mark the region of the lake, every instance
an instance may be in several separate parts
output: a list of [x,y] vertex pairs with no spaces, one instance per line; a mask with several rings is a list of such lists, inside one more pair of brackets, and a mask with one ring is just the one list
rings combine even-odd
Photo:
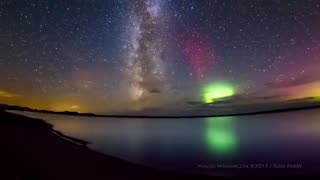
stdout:
[[234,175],[243,173],[256,172],[268,173],[272,172],[281,173],[313,173],[320,169],[320,109],[260,115],[202,118],[178,119],[160,119],[116,118],[92,117],[61,115],[30,112],[9,111],[14,113],[44,120],[53,125],[54,129],[72,137],[90,142],[89,148],[99,152],[135,163],[158,168],[212,174]]

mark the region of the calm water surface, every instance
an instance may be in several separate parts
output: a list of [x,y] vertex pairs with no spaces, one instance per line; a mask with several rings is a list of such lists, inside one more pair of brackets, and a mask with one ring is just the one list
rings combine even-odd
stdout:
[[268,170],[291,171],[296,173],[320,169],[320,109],[283,113],[247,116],[185,119],[126,119],[91,117],[85,117],[57,115],[29,112],[14,112],[30,117],[42,119],[53,125],[55,129],[69,136],[90,142],[89,147],[97,151],[132,162],[160,168],[193,171],[213,174],[222,171],[229,170],[233,172],[255,170]]

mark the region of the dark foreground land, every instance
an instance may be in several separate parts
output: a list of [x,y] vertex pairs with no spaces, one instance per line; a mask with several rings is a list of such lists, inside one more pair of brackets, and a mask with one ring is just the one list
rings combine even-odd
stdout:
[[0,140],[1,144],[0,153],[0,180],[13,179],[23,179],[44,180],[48,179],[71,180],[80,180],[84,179],[88,180],[113,179],[209,179],[209,177],[171,172],[153,169],[134,164],[101,154],[87,148],[85,142],[67,137],[53,130],[51,125],[41,120],[28,118],[23,116],[13,114],[0,110]]

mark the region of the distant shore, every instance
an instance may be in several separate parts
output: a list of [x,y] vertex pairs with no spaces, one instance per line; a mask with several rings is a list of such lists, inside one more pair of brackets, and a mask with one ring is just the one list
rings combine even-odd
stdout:
[[266,114],[277,113],[288,112],[305,110],[312,109],[320,109],[320,102],[313,102],[311,103],[306,105],[300,106],[282,107],[274,108],[259,110],[255,110],[255,109],[238,113],[207,113],[199,115],[133,115],[116,115],[118,114],[112,115],[100,115],[92,113],[83,113],[66,111],[62,112],[58,112],[45,110],[39,110],[25,107],[6,105],[0,105],[0,110],[7,110],[26,111],[43,113],[52,114],[71,115],[78,116],[97,117],[118,118],[150,118],[154,119],[161,118],[201,118],[216,117],[237,116],[244,116],[253,115]]
[[96,180],[105,179],[211,179],[205,176],[164,171],[133,164],[119,159],[96,152],[87,148],[87,142],[66,136],[59,132],[53,130],[52,126],[39,119],[34,119],[10,113],[0,110],[0,138],[1,142],[0,155],[0,169],[1,167],[0,179],[31,179],[35,180],[58,179]]

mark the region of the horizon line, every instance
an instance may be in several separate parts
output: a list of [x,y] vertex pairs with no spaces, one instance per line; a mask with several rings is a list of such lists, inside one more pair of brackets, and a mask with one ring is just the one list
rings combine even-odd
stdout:
[[142,118],[159,119],[163,118],[164,119],[172,119],[193,118],[199,118],[220,117],[241,116],[246,116],[263,114],[282,113],[286,112],[299,111],[311,109],[315,109],[320,108],[320,103],[316,103],[318,104],[309,105],[309,106],[282,108],[266,110],[248,112],[240,113],[219,114],[197,115],[184,115],[180,116],[176,115],[144,115],[129,115],[113,114],[115,115],[107,114],[100,114],[102,115],[91,113],[83,113],[68,111],[59,112],[55,111],[45,110],[32,109],[27,107],[23,107],[17,106],[15,107],[26,108],[24,109],[14,109],[11,105],[6,105],[10,107],[6,109],[5,107],[0,108],[0,110],[9,111],[25,111],[42,113],[51,114],[69,115],[76,116],[98,117],[119,118]]

